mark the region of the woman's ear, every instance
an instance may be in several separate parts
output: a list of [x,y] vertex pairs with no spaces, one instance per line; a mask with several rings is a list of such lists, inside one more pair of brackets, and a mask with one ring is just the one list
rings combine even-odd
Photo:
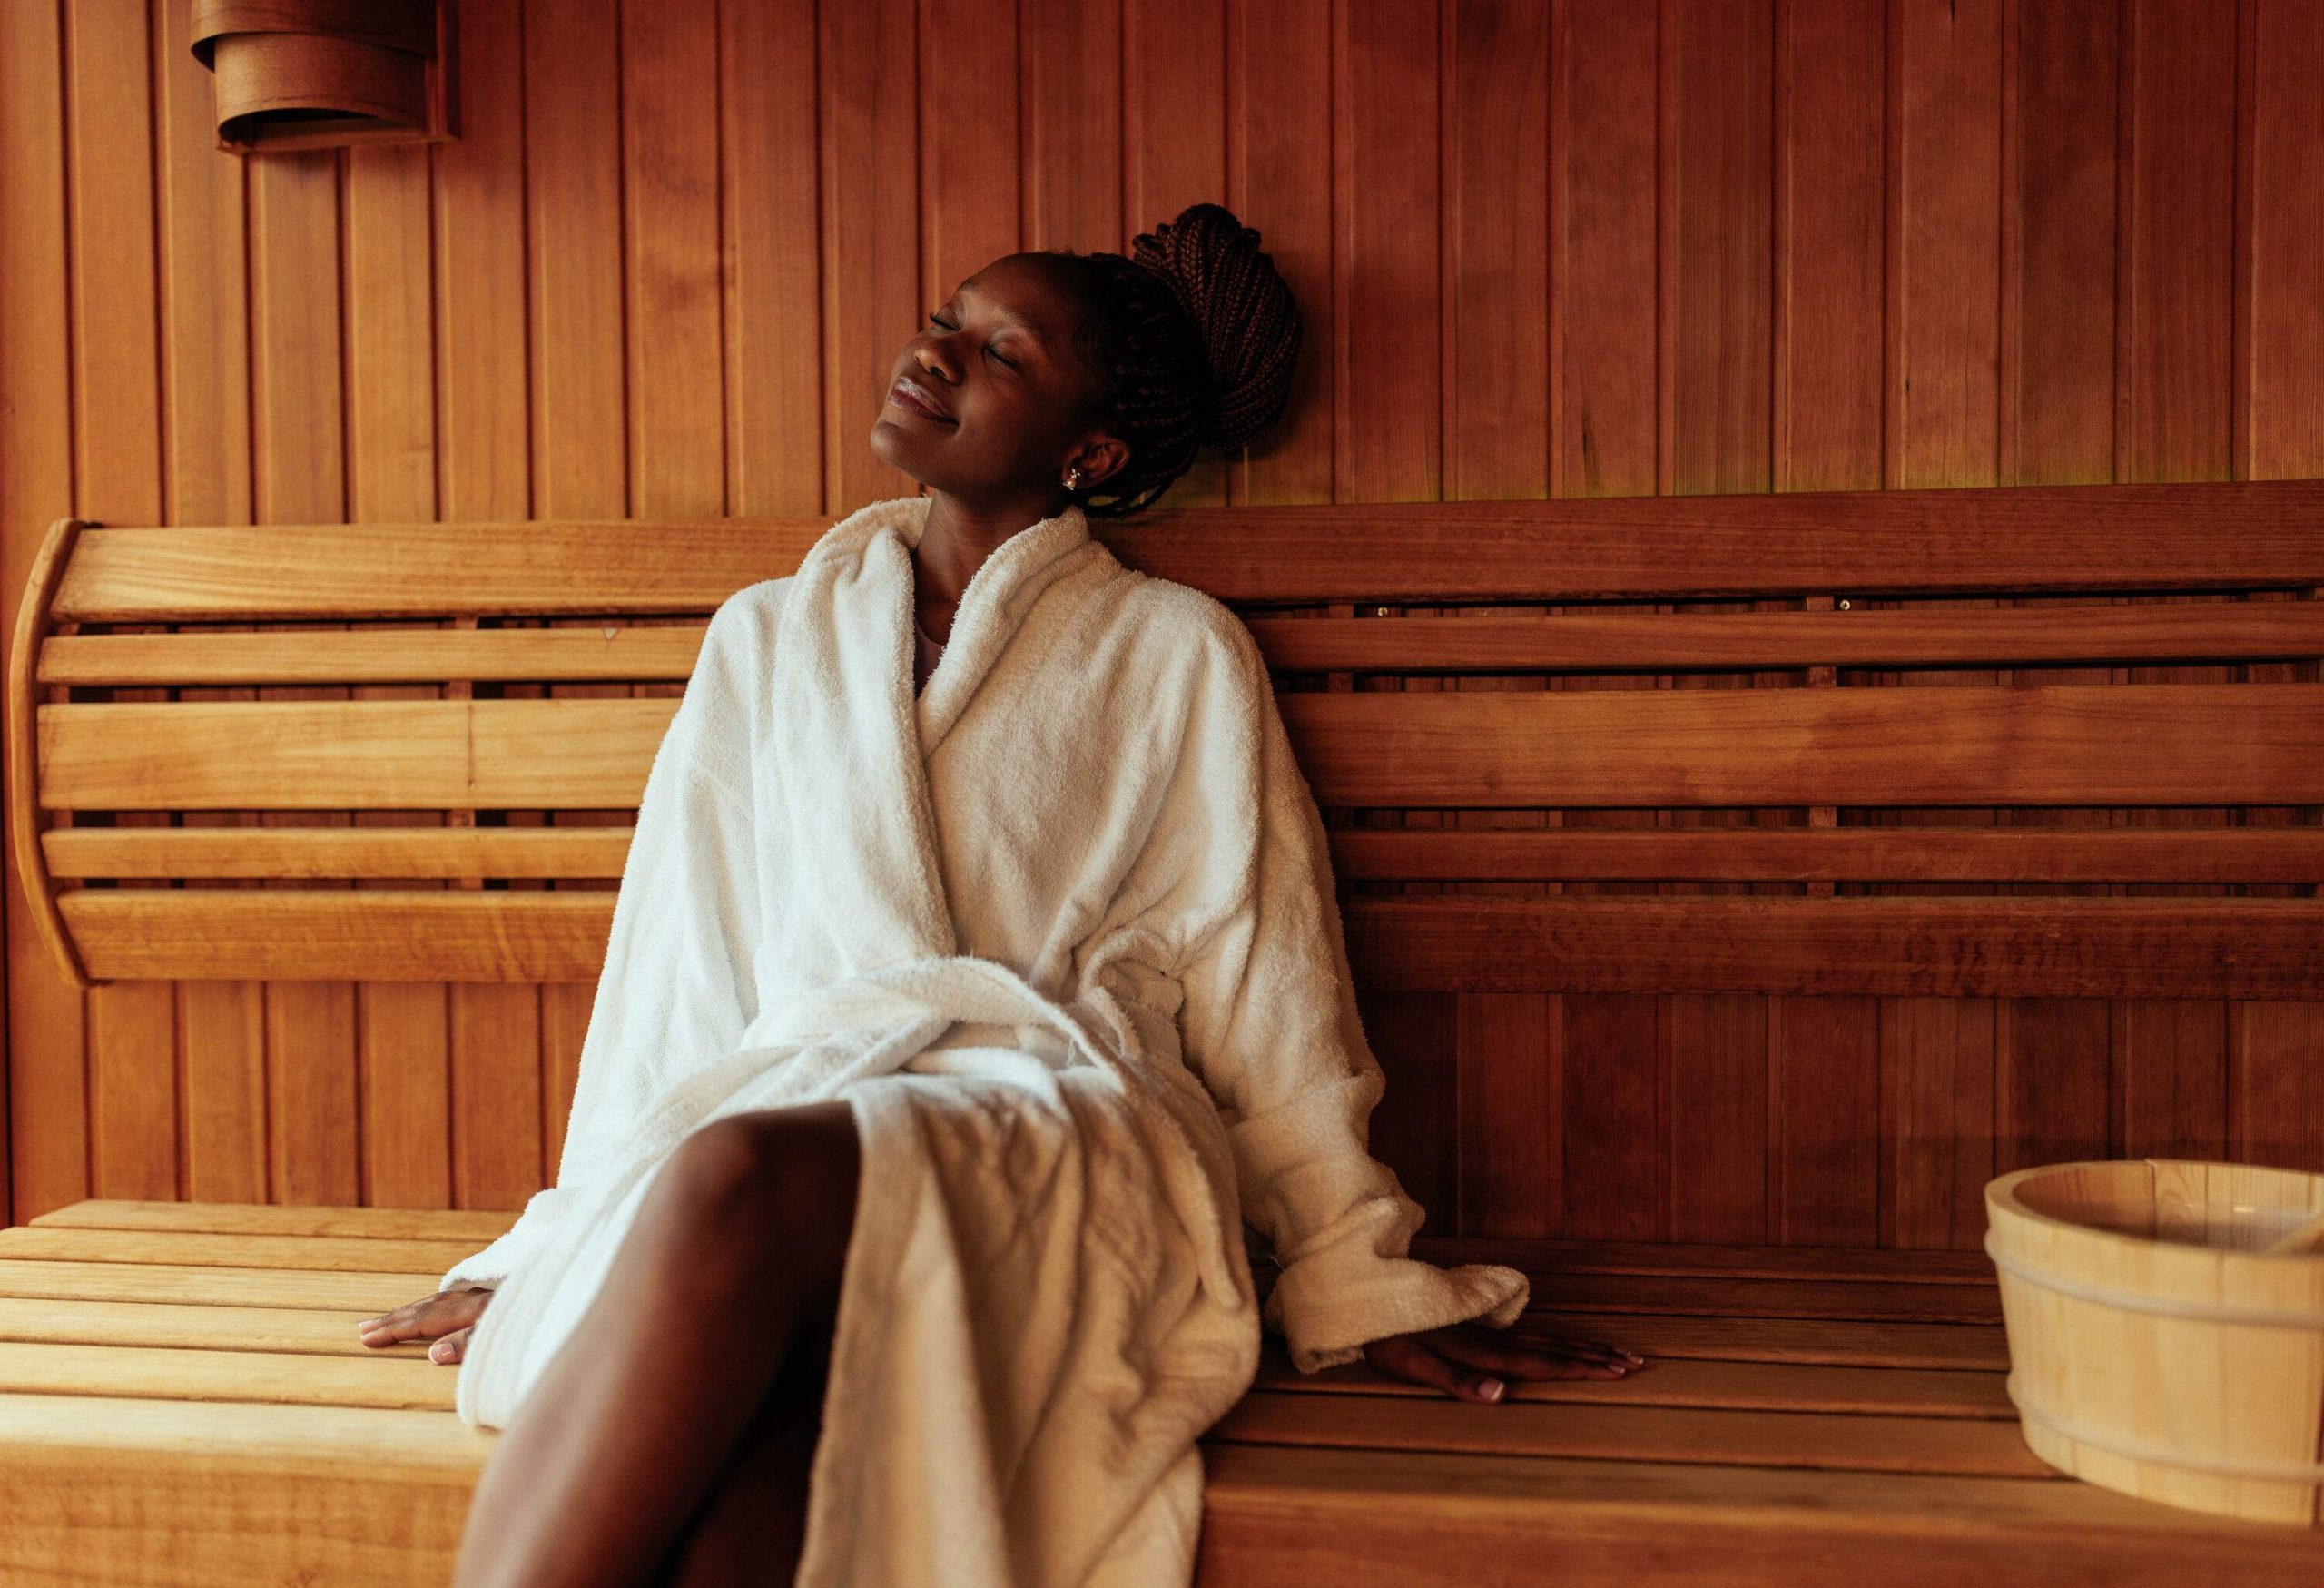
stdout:
[[1127,467],[1130,457],[1129,449],[1119,439],[1109,434],[1102,433],[1085,441],[1068,461],[1066,468],[1078,467],[1080,470],[1080,488],[1085,491],[1100,484]]

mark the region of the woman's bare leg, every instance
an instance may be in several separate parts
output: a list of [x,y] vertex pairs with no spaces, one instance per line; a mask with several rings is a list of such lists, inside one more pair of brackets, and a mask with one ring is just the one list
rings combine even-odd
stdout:
[[728,1462],[777,1378],[802,1325],[834,1307],[853,1215],[860,1157],[852,1109],[842,1101],[737,1115],[705,1127],[683,1142],[648,1192],[596,1298],[500,1436],[472,1503],[454,1576],[455,1588],[609,1588],[648,1582]]
[[766,1582],[789,1581],[796,1573],[804,1541],[810,1473],[820,1434],[822,1402],[827,1386],[833,1318],[828,1316],[803,1328],[783,1371],[741,1441],[736,1455],[670,1555],[654,1588],[749,1588]]

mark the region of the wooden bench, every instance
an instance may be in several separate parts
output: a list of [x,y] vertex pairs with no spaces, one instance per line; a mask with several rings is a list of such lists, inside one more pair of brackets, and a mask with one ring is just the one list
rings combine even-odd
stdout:
[[[1827,998],[2077,1000],[2302,1011],[2324,999],[2324,484],[2282,484],[1245,509],[1157,516],[1108,536],[1126,561],[1235,603],[1276,668],[1285,717],[1330,825],[1368,1029],[1392,1074],[1374,1140],[1448,1233],[1422,1238],[1422,1257],[1512,1261],[1536,1276],[1531,1327],[1565,1324],[1634,1344],[1658,1364],[1628,1384],[1526,1386],[1507,1406],[1469,1406],[1345,1368],[1302,1380],[1280,1358],[1210,1437],[1206,1583],[1962,1582],[2314,1582],[2324,1562],[2315,1531],[2228,1522],[2112,1494],[2050,1474],[2017,1437],[1989,1263],[1974,1251],[1879,1250],[1772,1216],[1743,1244],[1516,1238],[1541,1181],[1648,1158],[1671,1206],[1692,1186],[1670,1145],[1591,1139],[1592,1159],[1544,1168],[1556,1096],[1528,1042],[1630,1041],[1643,1019],[1649,1067]],[[711,610],[731,590],[789,568],[828,522],[184,528],[55,527],[35,566],[12,655],[10,828],[44,935],[75,978],[587,983],[596,975],[626,832],[554,817],[632,807]],[[458,1425],[446,1370],[353,1343],[353,1319],[418,1295],[512,1214],[89,1200],[0,1235],[0,1576],[113,1582],[440,1582],[490,1436]],[[1502,1043],[1478,1074],[1506,1125],[1448,1178],[1444,1140],[1482,1128],[1443,1098],[1447,1040]],[[1874,1147],[1843,1127],[1765,1160],[1815,1192]],[[1537,999],[1591,1011],[1544,1039]],[[2324,1137],[2312,1100],[2287,1139]]]

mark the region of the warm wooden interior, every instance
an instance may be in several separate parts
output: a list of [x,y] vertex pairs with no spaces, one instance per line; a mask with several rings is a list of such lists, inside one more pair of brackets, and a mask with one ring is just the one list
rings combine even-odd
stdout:
[[[1662,1272],[1559,1277],[1540,1294],[1608,1306],[1645,1350],[1805,1380],[1638,1413],[1516,1405],[1522,1458],[1481,1452],[1470,1408],[1348,1388],[1329,1445],[1240,1436],[1213,1445],[1212,1574],[1241,1581],[1669,1580],[1689,1563],[1728,1581],[2314,1581],[2309,1547],[2008,1472],[1843,1470],[1875,1430],[1909,1450],[2004,1452],[1990,1319],[1918,1318],[1984,1232],[1983,1183],[2023,1164],[2151,1153],[2324,1168],[2324,998],[2300,952],[2324,845],[2305,695],[2318,686],[2317,516],[2225,485],[2323,476],[2324,9],[2306,0],[1355,0],[460,1],[458,140],[432,146],[223,156],[183,0],[42,0],[11,12],[0,84],[0,616],[57,604],[5,757],[12,819],[34,815],[39,705],[84,798],[122,799],[158,760],[76,725],[182,729],[256,705],[351,750],[350,709],[408,705],[410,734],[500,734],[555,707],[592,715],[589,807],[557,807],[518,757],[498,770],[533,807],[319,805],[80,809],[9,845],[0,1223],[161,1202],[310,1205],[233,1215],[237,1240],[479,1241],[552,1171],[629,814],[619,797],[688,671],[705,611],[853,508],[912,488],[862,444],[887,371],[918,320],[966,274],[1013,247],[1113,248],[1198,199],[1255,223],[1299,297],[1308,338],[1284,434],[1190,469],[1164,505],[1276,511],[1291,556],[1157,518],[1121,547],[1236,604],[1264,644],[1327,810],[1370,1034],[1392,1074],[1374,1139],[1445,1238],[1654,1244]],[[473,1452],[444,1455],[445,1413],[369,1404],[345,1337],[344,1272],[242,1266],[182,1229],[128,1262],[60,1256],[44,1221],[44,1256],[0,1257],[0,1503],[43,1574],[172,1580],[188,1521],[236,1583],[296,1573],[304,1538],[345,1546],[325,1578],[409,1583],[448,1546]],[[1866,740],[1926,721],[1965,747],[1948,786],[1845,781],[1842,769],[1925,779],[1935,762]],[[1544,736],[1610,720],[1655,729],[1577,759]],[[1758,748],[1698,785],[1687,757],[1749,723]],[[441,766],[323,757],[334,777],[447,779]],[[83,990],[58,969],[67,942],[133,977]],[[291,587],[334,574],[340,609],[396,618],[299,615]],[[572,606],[507,616],[545,558]],[[31,577],[56,519],[102,526]],[[399,980],[435,955],[508,981]],[[2036,488],[2114,484],[2093,517]],[[365,1472],[330,1465],[359,1413]],[[289,1404],[229,1405],[257,1374]]]

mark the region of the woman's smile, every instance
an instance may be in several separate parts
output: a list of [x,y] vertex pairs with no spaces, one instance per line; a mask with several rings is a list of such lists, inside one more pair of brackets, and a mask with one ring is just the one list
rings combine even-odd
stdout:
[[907,375],[899,378],[890,390],[889,399],[891,404],[911,412],[948,424],[956,424],[957,420],[942,408],[924,385]]

